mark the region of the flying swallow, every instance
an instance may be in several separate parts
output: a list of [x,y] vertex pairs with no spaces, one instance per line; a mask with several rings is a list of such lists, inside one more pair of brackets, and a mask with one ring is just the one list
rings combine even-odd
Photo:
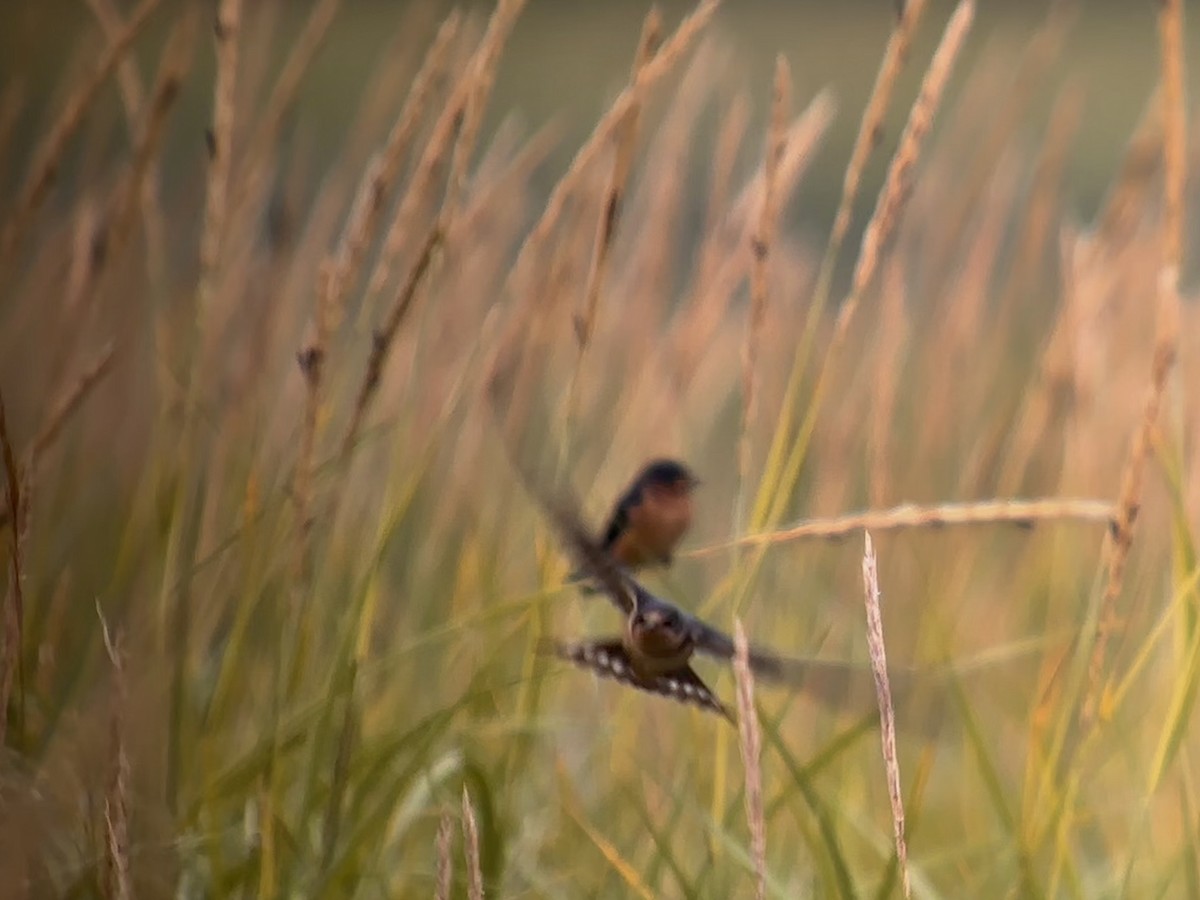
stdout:
[[[695,705],[734,721],[730,709],[718,699],[690,665],[696,653],[729,662],[735,654],[733,638],[655,595],[635,580],[585,528],[572,502],[542,498],[542,503],[577,563],[626,619],[622,634],[575,644],[552,643],[551,649],[559,657],[635,688]],[[810,659],[789,659],[758,648],[750,648],[749,667],[760,679],[807,688],[816,698],[833,705],[841,703],[855,678],[867,686],[871,677],[865,670],[847,663]]]
[[[632,572],[649,565],[670,566],[674,550],[690,527],[694,513],[693,492],[700,482],[687,465],[674,459],[655,459],[645,464],[615,503],[602,532],[602,547],[618,563]],[[571,581],[582,582],[585,592],[595,593],[600,590],[596,585],[587,583],[588,573],[581,568],[572,574]]]
[[700,482],[686,465],[674,459],[654,459],[644,466],[615,504],[604,530],[602,546],[619,563],[632,570],[648,564],[670,565],[674,549],[691,525],[693,514],[692,492]]

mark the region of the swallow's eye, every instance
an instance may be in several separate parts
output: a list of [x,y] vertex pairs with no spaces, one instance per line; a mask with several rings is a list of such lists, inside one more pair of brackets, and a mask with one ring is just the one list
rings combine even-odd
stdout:
[[668,610],[669,611],[664,612],[662,618],[663,625],[668,628],[676,628],[679,624],[679,617],[676,612]]

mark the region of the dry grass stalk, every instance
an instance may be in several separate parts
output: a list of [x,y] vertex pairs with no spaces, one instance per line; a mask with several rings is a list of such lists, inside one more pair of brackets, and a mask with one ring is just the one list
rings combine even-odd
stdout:
[[[409,186],[385,239],[383,247],[369,280],[368,292],[372,297],[384,289],[418,219],[423,205],[429,201],[433,185],[445,167],[449,166],[447,186],[433,230],[443,232],[448,228],[460,202],[459,194],[466,177],[465,169],[473,152],[485,103],[502,50],[517,16],[523,7],[525,0],[502,0],[493,12],[484,35],[459,79],[434,126]],[[432,52],[425,65],[440,70],[445,64],[433,58]],[[472,112],[473,104],[481,108]]]
[[113,691],[110,707],[110,778],[104,802],[105,844],[105,897],[128,900],[134,895],[130,862],[129,819],[130,767],[125,738],[125,716],[128,702],[123,641],[120,633],[114,638],[111,634],[101,608],[97,600],[97,613],[100,619],[104,646],[112,668]]
[[456,217],[463,195],[471,160],[474,153],[487,104],[495,81],[496,71],[503,48],[519,15],[525,6],[526,0],[500,0],[491,16],[478,53],[473,57],[466,79],[467,88],[462,121],[455,145],[448,178],[447,195],[443,205],[448,219]]
[[[696,9],[682,21],[673,34],[639,72],[635,83],[624,90],[599,120],[588,138],[577,151],[565,173],[554,186],[539,218],[522,242],[505,282],[503,294],[516,297],[517,304],[530,304],[538,294],[530,287],[534,261],[545,257],[550,237],[561,218],[568,201],[585,181],[591,166],[633,107],[641,103],[647,91],[670,72],[714,15],[721,0],[702,0]],[[502,316],[502,308],[498,303],[489,311],[480,329],[481,343],[491,343],[491,349],[481,366],[486,378],[491,377],[506,354],[512,351],[527,326],[526,317],[514,309]],[[495,340],[491,338],[503,319],[508,326]]]
[[973,20],[975,0],[961,0],[950,19],[924,78],[891,162],[872,215],[865,229],[859,254],[853,272],[850,294],[839,313],[832,342],[836,346],[847,329],[862,295],[873,278],[883,254],[895,232],[912,189],[915,169],[950,76]]
[[[331,275],[324,289],[331,295],[325,302],[340,306],[377,227],[387,195],[431,97],[438,91],[447,69],[451,49],[461,27],[461,17],[454,11],[443,22],[414,80],[402,110],[389,135],[383,151],[364,178],[337,254],[329,263]],[[431,226],[408,275],[388,309],[382,326],[375,331],[365,372],[339,451],[343,463],[347,460],[380,381],[393,341],[445,236],[443,218],[439,215]],[[403,248],[420,203],[426,197],[446,156],[462,116],[467,81],[459,83],[449,104],[435,124],[432,135],[418,164],[413,184],[405,195],[370,279],[369,292],[381,290],[390,275],[393,259]]]
[[[152,190],[151,175],[165,135],[167,118],[179,95],[185,74],[190,66],[197,14],[193,7],[172,30],[165,44],[151,99],[137,127],[133,159],[106,201],[104,214],[97,216],[89,206],[83,206],[77,231],[64,314],[66,321],[73,321],[102,290],[104,274],[112,271],[110,262],[120,256],[133,230],[137,202],[140,197],[150,255],[154,254],[153,244],[161,240],[161,234],[151,235],[150,227],[154,217],[156,191]],[[62,392],[61,380],[75,344],[74,336],[64,331],[59,338],[60,354],[65,363],[52,366],[55,393]],[[84,376],[84,384],[76,386],[85,391],[91,386],[85,382],[102,375],[110,360],[102,358],[94,371]],[[101,357],[111,357],[113,351],[109,346]]]
[[676,351],[668,356],[674,363],[672,375],[678,388],[688,384],[699,363],[708,339],[724,312],[726,299],[719,296],[712,290],[717,274],[726,263],[738,254],[728,253],[725,244],[725,224],[730,215],[729,200],[734,171],[749,122],[749,102],[744,93],[738,93],[722,116],[713,156],[711,184],[706,193],[706,213],[698,267],[686,303],[693,315],[681,317],[671,341]]
[[670,72],[678,61],[687,51],[715,13],[720,0],[702,0],[695,10],[681,22],[677,29],[647,64],[640,69],[634,84],[623,90],[599,121],[589,137],[576,153],[568,169],[553,188],[541,216],[521,246],[509,280],[509,285],[518,284],[526,277],[531,261],[539,256],[562,214],[568,199],[575,191],[593,162],[634,107],[640,105],[647,91]]
[[1150,454],[1168,377],[1174,364],[1177,350],[1179,321],[1178,268],[1167,266],[1161,271],[1158,288],[1157,331],[1149,384],[1144,403],[1142,419],[1135,434],[1125,466],[1114,520],[1110,531],[1107,552],[1107,575],[1094,632],[1095,641],[1089,662],[1087,694],[1081,710],[1081,720],[1088,724],[1098,717],[1102,700],[1102,683],[1108,646],[1112,638],[1123,626],[1116,609],[1123,585],[1125,570],[1132,545],[1135,524],[1140,505],[1145,466]]
[[[1102,270],[1094,256],[1127,238],[1135,210],[1140,210],[1147,179],[1146,171],[1156,169],[1159,149],[1158,106],[1147,108],[1123,158],[1120,171],[1098,220],[1097,236],[1086,242],[1064,228],[1060,237],[1062,296],[1058,316],[1043,351],[1037,387],[1027,395],[1003,462],[997,485],[1001,492],[1015,491],[1042,439],[1061,408],[1061,387],[1075,381],[1076,349],[1081,327],[1097,313],[1096,305],[1103,300],[1104,292],[1098,289],[1080,289],[1081,282],[1097,280]],[[1057,137],[1047,134],[1046,153],[1031,192],[1032,202],[1040,207],[1046,203],[1066,155],[1066,140],[1078,121],[1079,101],[1075,97],[1070,105],[1058,103],[1051,118],[1050,130],[1061,132]],[[1031,208],[1029,227],[1025,230],[1020,253],[1030,257],[1044,250],[1044,237],[1051,229],[1049,210],[1042,208],[1036,215]],[[1024,267],[1017,266],[1004,291],[1005,307],[1021,283],[1015,273]]]
[[297,355],[297,361],[305,383],[305,397],[300,440],[292,481],[292,498],[296,512],[296,530],[293,560],[293,574],[298,584],[307,579],[309,552],[309,537],[312,525],[312,485],[316,463],[315,457],[322,400],[325,358],[332,329],[332,311],[330,282],[332,278],[332,263],[328,260],[322,265],[318,276],[319,288],[311,339]]
[[[135,61],[126,57],[121,59],[116,68],[117,83],[125,113],[131,134],[135,134],[142,115],[142,107],[145,100],[145,91]],[[106,38],[110,43],[117,40],[124,26],[120,12],[112,0],[84,0],[104,32]]]
[[[450,50],[460,25],[460,17],[454,12],[442,23],[381,153],[368,168],[361,182],[336,252],[323,262],[318,277],[317,301],[311,337],[297,356],[306,387],[301,440],[293,481],[298,527],[293,569],[298,579],[307,578],[312,511],[312,484],[329,342],[341,319],[346,296],[376,230],[389,191],[429,99],[444,74]],[[436,223],[425,253],[414,268],[392,308],[401,307],[387,339],[376,333],[366,376],[341,448],[343,455],[349,451],[375,388],[392,338],[410,304],[442,233]],[[439,161],[443,160],[462,108],[451,105],[442,116],[418,169],[417,182],[419,187],[406,196],[397,220],[406,222],[410,196],[424,196],[437,171]]]
[[1084,93],[1078,83],[1072,82],[1060,92],[1052,108],[1032,180],[1029,200],[1020,231],[1015,263],[1005,279],[1001,294],[1001,307],[1011,308],[1027,288],[1029,278],[1048,246],[1062,200],[1061,196],[1065,170],[1072,143],[1079,130],[1084,103]]
[[481,900],[484,896],[484,890],[479,847],[479,838],[475,816],[467,789],[465,784],[463,788],[462,803],[464,848],[467,866],[468,880],[468,895],[471,900]]
[[905,817],[895,736],[895,718],[888,673],[880,604],[880,593],[877,570],[877,561],[869,530],[864,536],[864,553],[862,567],[865,591],[868,648],[874,675],[881,720],[882,753],[886,769],[897,856],[905,898],[910,897],[911,891],[905,832]]
[[[907,59],[913,36],[927,5],[926,0],[907,0],[886,47],[859,128],[844,175],[842,191],[829,242],[830,257],[835,256],[843,241],[850,225],[852,211],[870,155],[882,140],[883,124],[898,77]],[[834,260],[830,259],[826,264],[831,268]]]
[[1182,266],[1185,223],[1185,191],[1187,176],[1187,105],[1184,66],[1184,48],[1182,0],[1160,0],[1158,22],[1161,48],[1163,125],[1164,209],[1163,265],[1177,268]]
[[[469,165],[502,50],[525,0],[501,0],[489,21],[488,27],[464,75],[457,85],[450,102],[436,125],[413,180],[417,187],[409,191],[401,205],[369,284],[371,294],[382,289],[388,278],[394,257],[401,251],[417,214],[417,209],[446,160],[447,150],[453,147],[445,195],[440,209],[428,229],[408,274],[388,308],[382,325],[375,331],[365,373],[338,454],[346,461],[380,382],[393,342],[435,260],[435,255],[454,226]],[[431,49],[426,65],[440,70],[458,24],[453,13],[440,28],[437,40],[445,43],[436,56]]]
[[737,685],[738,727],[745,774],[745,806],[751,837],[752,856],[756,871],[756,896],[760,900],[766,896],[766,834],[761,771],[761,735],[754,705],[754,678],[750,667],[748,642],[740,619],[735,619],[733,668]]
[[422,207],[430,202],[434,184],[449,161],[462,122],[470,85],[465,78],[458,82],[435,123],[408,187],[385,237],[383,246],[368,282],[368,295],[374,297],[382,291],[389,281],[396,262],[404,250],[419,217]]
[[[559,459],[564,465],[570,456],[570,442],[580,401],[581,377],[584,359],[594,331],[600,296],[607,272],[612,248],[637,145],[641,103],[635,102],[618,125],[612,139],[614,144],[612,168],[605,189],[593,240],[589,266],[584,286],[583,311],[572,316],[578,353],[570,377]],[[662,19],[657,7],[652,7],[644,21],[629,80],[629,86],[636,85],[639,74],[655,55],[661,42]],[[558,253],[566,253],[563,246]]]
[[[601,215],[597,225],[591,263],[585,287],[583,313],[575,318],[576,336],[582,354],[588,345],[593,331],[599,298],[607,272],[611,250],[637,145],[640,104],[634,103],[613,135],[614,157]],[[661,41],[662,17],[657,7],[652,7],[644,21],[631,73],[630,85],[636,84],[638,75],[655,53]]]
[[340,307],[353,284],[366,251],[374,237],[388,197],[431,98],[438,89],[444,77],[451,49],[461,27],[461,16],[453,11],[442,23],[416,75],[404,104],[378,156],[364,175],[334,256],[328,289],[333,295],[329,301]]
[[232,168],[238,62],[238,49],[241,32],[241,0],[220,0],[214,25],[216,68],[214,80],[212,125],[206,132],[208,159],[204,208],[199,245],[200,270],[196,285],[194,318],[190,337],[190,376],[187,380],[185,405],[189,418],[193,413],[201,392],[201,374],[208,352],[210,320],[218,276],[218,266],[230,216],[228,203]]
[[24,678],[22,656],[24,609],[23,582],[24,577],[23,556],[28,505],[25,493],[25,478],[18,466],[9,432],[3,399],[0,396],[0,455],[3,461],[7,512],[10,520],[9,535],[9,579],[3,611],[3,657],[0,661],[0,748],[6,745],[7,737],[8,713],[14,682],[17,687],[17,714],[15,718],[20,738],[24,727]]
[[1159,85],[1149,99],[1123,155],[1119,171],[1096,219],[1096,243],[1111,246],[1119,245],[1128,241],[1143,213],[1146,197],[1162,164],[1165,134],[1163,86]]
[[350,779],[351,760],[354,753],[357,728],[360,720],[355,690],[358,668],[356,663],[351,668],[343,702],[344,706],[332,776],[322,833],[322,850],[321,871],[326,873],[333,861],[341,829],[345,796]]
[[742,431],[739,443],[739,470],[743,486],[749,478],[750,454],[750,430],[754,420],[756,403],[755,384],[755,360],[760,352],[761,332],[768,299],[771,249],[778,224],[780,201],[777,182],[780,167],[787,149],[788,124],[790,113],[791,75],[786,59],[781,54],[776,61],[770,122],[765,152],[762,199],[750,244],[750,305],[742,358]]
[[[986,120],[972,138],[972,152],[964,170],[955,181],[965,187],[941,205],[940,214],[948,235],[959,235],[977,211],[981,200],[979,193],[989,185],[991,173],[1011,146],[1031,103],[1039,99],[1044,91],[1051,67],[1062,58],[1063,46],[1078,16],[1078,4],[1072,0],[1051,0],[1046,19],[1017,59],[1013,60],[1014,82],[1004,93],[1000,102],[987,110]],[[943,244],[947,255],[955,252],[956,241],[948,241]],[[950,261],[943,257],[934,265],[945,265]]]
[[[679,384],[688,384],[722,320],[739,281],[745,277],[748,257],[735,249],[752,240],[753,212],[761,208],[765,172],[758,171],[744,187],[729,210],[710,204],[710,222],[717,223],[716,211],[720,210],[726,221],[724,226],[711,226],[701,254],[700,266],[687,307],[695,311],[691,316],[681,317],[671,340],[677,351],[670,356],[676,357],[674,376]],[[790,128],[785,142],[786,152],[776,177],[776,191],[781,200],[788,198],[811,161],[835,114],[835,104],[829,90],[821,90]],[[743,103],[734,103],[718,145],[719,172],[733,165],[746,123]],[[728,184],[714,186],[727,193]]]
[[453,882],[453,868],[451,856],[452,832],[452,820],[449,813],[443,813],[439,822],[436,840],[437,868],[435,897],[439,900],[450,900]]
[[23,106],[25,97],[21,83],[16,79],[12,79],[0,95],[0,171],[8,171],[9,157],[12,149],[12,140]]
[[[832,90],[823,87],[812,99],[803,113],[791,123],[785,139],[785,151],[780,161],[775,180],[776,201],[781,204],[787,200],[810,165],[823,137],[834,119],[837,109]],[[762,205],[765,186],[765,172],[760,169],[739,194],[729,215],[730,221],[739,231],[737,237],[739,244],[751,240],[753,227]],[[745,254],[737,254],[738,271],[743,272],[751,257]]]
[[[778,470],[788,453],[788,469],[797,468],[790,464],[790,458],[802,453],[806,430],[810,432],[815,423],[816,402],[810,405],[811,411],[801,426],[801,433],[789,453],[788,442],[793,436],[793,413],[801,387],[805,361],[809,356],[819,323],[827,302],[836,262],[850,224],[853,208],[870,155],[882,140],[884,119],[901,70],[906,62],[913,37],[927,5],[926,0],[907,0],[899,10],[899,16],[884,52],[855,140],[845,172],[839,204],[813,292],[814,299],[785,390],[782,408],[769,451],[766,467],[768,471]],[[752,517],[754,522],[764,522],[781,514],[779,506],[789,491],[779,490],[780,484],[764,484],[760,487]]]
[[720,261],[726,256],[721,245],[725,222],[728,217],[733,177],[739,153],[749,125],[749,100],[744,93],[738,92],[722,115],[713,156],[711,183],[706,193],[706,209],[704,229],[705,240],[701,252],[698,284],[705,285]]
[[868,494],[872,507],[880,507],[889,501],[893,493],[888,463],[893,459],[891,436],[903,349],[908,339],[909,327],[905,307],[904,270],[897,259],[884,272],[884,281],[881,314],[877,336],[878,346],[872,355],[875,361],[875,376],[873,380],[868,438]]
[[[1003,279],[1000,306],[1005,309],[1014,308],[1031,287],[1047,248],[1053,244],[1053,236],[1062,201],[1063,175],[1072,141],[1078,131],[1083,105],[1083,95],[1077,84],[1072,84],[1061,92],[1052,109],[1031,185],[1030,195],[1021,225],[1013,264]],[[1079,305],[1067,292],[1043,353],[1040,386],[1028,396],[1021,412],[1020,424],[1007,450],[998,482],[1000,490],[1006,492],[1016,490],[1019,480],[1049,421],[1051,402],[1049,394],[1056,380],[1064,376],[1071,357],[1070,346],[1073,334],[1074,315]],[[1069,278],[1070,255],[1063,253],[1063,279]]]
[[[80,199],[73,213],[72,239],[63,300],[62,304],[63,326],[61,332],[65,337],[69,332],[69,325],[83,317],[85,301],[89,298],[93,281],[103,258],[96,251],[103,228],[102,202],[90,194]],[[57,361],[50,368],[52,380],[56,381],[70,360],[71,354],[68,340],[62,340],[56,350]]]
[[135,39],[160,4],[160,0],[143,0],[118,36],[107,45],[95,70],[68,99],[63,111],[40,146],[15,202],[13,211],[0,234],[0,263],[5,261],[28,225],[29,220],[41,205],[54,182],[68,143],[82,125],[85,114],[106,81],[131,48]]
[[395,296],[382,325],[374,334],[365,372],[339,451],[340,457],[345,461],[353,448],[363,421],[375,396],[395,338],[412,305],[432,263],[434,254],[445,237],[440,223],[435,223],[429,230],[408,277]]
[[[277,78],[260,116],[256,117],[259,123],[246,155],[252,167],[261,167],[264,160],[277,145],[279,134],[288,111],[292,106],[303,79],[329,31],[340,7],[342,0],[320,0],[312,9],[299,35],[292,44],[290,52]],[[254,196],[252,178],[246,177],[247,186],[252,190],[238,192],[246,195]]]
[[453,218],[450,238],[462,245],[485,233],[490,234],[491,223],[498,210],[510,206],[515,186],[525,184],[537,169],[544,163],[560,140],[562,129],[558,123],[550,122],[526,139],[505,164],[480,183]]
[[60,434],[67,421],[79,408],[89,395],[111,370],[115,357],[115,346],[111,342],[98,354],[96,358],[79,376],[73,386],[54,403],[28,452],[25,465],[31,474],[35,473],[41,456],[51,447]]
[[203,323],[226,228],[229,188],[232,170],[232,147],[235,116],[239,41],[241,29],[241,0],[221,0],[214,28],[216,47],[216,72],[215,76],[212,126],[208,133],[209,166],[203,227],[200,240],[201,275],[198,297],[197,321]]
[[999,500],[926,506],[906,504],[889,509],[864,511],[836,517],[808,520],[770,533],[746,535],[729,542],[694,550],[687,556],[703,556],[736,546],[769,545],[807,538],[843,539],[861,530],[884,531],[911,528],[932,528],[1005,524],[1029,527],[1038,522],[1072,520],[1113,525],[1118,510],[1111,502],[1091,499]]
[[[163,244],[165,227],[154,162],[143,181],[140,199],[147,253],[147,263],[154,285],[161,285],[164,262]],[[144,132],[142,125],[144,113],[145,90],[135,62],[127,57],[118,64],[116,77],[123,108],[131,136],[135,138]],[[119,11],[111,0],[87,0],[88,5],[110,42],[117,39],[124,25]]]
[[[864,291],[872,279],[885,249],[895,232],[911,191],[913,173],[949,77],[973,20],[974,0],[961,0],[950,19],[928,68],[891,162],[872,215],[867,224],[854,270],[850,292],[839,311],[806,414],[788,456],[785,471],[795,474],[813,433],[832,371]],[[769,521],[779,513],[791,490],[774,490],[769,495],[761,490],[753,521]],[[769,470],[783,452],[791,418],[785,415],[777,427],[768,462]],[[785,408],[792,408],[790,399],[798,389],[802,369],[798,364],[793,370],[785,395]],[[816,321],[811,319],[801,346],[808,345]],[[823,301],[823,285],[818,283],[818,302]],[[827,251],[824,265],[831,265],[832,253]],[[909,16],[907,12],[898,30]]]
[[1163,108],[1164,221],[1162,243],[1162,268],[1159,274],[1156,335],[1150,378],[1141,419],[1124,469],[1115,519],[1108,544],[1107,577],[1100,603],[1088,673],[1088,690],[1080,712],[1083,722],[1093,722],[1099,715],[1104,698],[1102,688],[1108,645],[1122,624],[1116,611],[1140,505],[1145,466],[1151,451],[1167,381],[1177,356],[1180,313],[1179,276],[1183,242],[1187,147],[1181,0],[1163,0],[1159,10],[1159,31],[1161,47],[1161,96]]
[[196,9],[192,7],[179,24],[173,29],[165,45],[149,103],[142,118],[134,149],[133,161],[121,184],[117,187],[109,208],[107,234],[103,235],[104,259],[112,258],[121,251],[132,229],[138,199],[142,201],[143,216],[148,229],[153,219],[157,195],[151,175],[165,135],[168,116],[178,98],[187,72],[191,65],[197,17]]

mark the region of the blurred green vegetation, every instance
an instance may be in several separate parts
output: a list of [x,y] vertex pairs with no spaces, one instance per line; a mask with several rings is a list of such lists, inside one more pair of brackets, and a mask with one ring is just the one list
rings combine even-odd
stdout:
[[[414,175],[448,91],[427,111],[361,262],[368,273],[394,217],[416,196],[393,274],[378,292],[358,278],[328,320],[323,266],[336,251],[369,155],[383,144],[444,8],[347,0],[276,141],[265,147],[266,186],[236,151],[221,249],[207,274],[196,266],[211,171],[204,150],[213,92],[212,38],[202,33],[158,162],[162,230],[141,206],[123,246],[101,242],[131,163],[129,131],[111,84],[88,114],[44,203],[0,260],[0,379],[9,429],[21,462],[80,375],[111,344],[113,366],[38,459],[25,543],[0,524],[0,561],[23,557],[22,671],[0,759],[0,882],[47,896],[113,896],[113,861],[128,863],[138,896],[403,897],[433,894],[438,820],[450,816],[456,896],[466,895],[460,792],[471,791],[489,897],[750,896],[749,846],[737,734],[718,718],[598,680],[534,652],[542,638],[607,634],[620,627],[609,608],[567,594],[560,543],[521,488],[499,442],[509,437],[532,468],[569,478],[596,519],[647,456],[682,455],[701,474],[700,515],[674,567],[649,583],[726,629],[740,616],[752,638],[783,652],[864,661],[860,542],[779,542],[763,552],[692,552],[757,528],[872,506],[1018,496],[1114,498],[1144,409],[1162,252],[1158,130],[1127,149],[1159,69],[1152,3],[1087,4],[1043,72],[1026,57],[1047,6],[985,0],[916,173],[912,194],[836,354],[834,305],[816,308],[817,273],[851,143],[895,13],[889,2],[729,2],[708,32],[707,79],[693,55],[653,92],[587,355],[575,343],[610,161],[601,153],[517,273],[511,263],[572,154],[626,80],[645,5],[531,1],[505,49],[462,206],[398,329],[375,399],[345,461],[335,458],[389,310],[398,308],[437,206]],[[1103,524],[1065,521],[877,533],[889,658],[895,663],[995,661],[952,685],[946,727],[934,736],[903,716],[899,749],[916,897],[1138,897],[1200,894],[1200,736],[1194,727],[1200,640],[1197,559],[1200,323],[1192,300],[1183,304],[1179,366],[1153,446],[1111,654],[1096,684],[1083,678],[1105,564]],[[897,896],[893,828],[874,718],[761,684],[770,895]],[[83,4],[57,0],[0,10],[0,76],[25,104],[2,177],[6,202],[24,178],[24,160],[102,44]],[[771,245],[766,316],[757,346],[746,347],[747,280],[771,69],[779,52],[792,64],[796,114],[827,84],[839,110],[811,168],[785,187],[787,214]],[[234,147],[248,144],[306,5],[248,2]],[[950,5],[938,1],[920,28],[839,261],[852,265],[860,233]],[[730,172],[714,172],[713,144],[739,93],[753,111]],[[146,81],[185,3],[167,1],[134,49]],[[514,401],[496,417],[484,396],[485,361],[515,363]],[[756,371],[760,412],[747,429],[747,481],[740,474],[744,353]],[[547,162],[524,141],[551,120],[563,130]],[[450,74],[457,79],[490,7],[478,5]],[[121,671],[107,657],[96,607],[125,642]],[[111,804],[128,812],[129,842],[114,852]],[[797,463],[789,476],[768,452],[775,434]],[[705,665],[715,691],[733,697],[729,671]],[[1101,721],[1079,724],[1082,699],[1101,697]],[[663,3],[670,29],[689,5]],[[1116,187],[1121,209],[1098,205]]]

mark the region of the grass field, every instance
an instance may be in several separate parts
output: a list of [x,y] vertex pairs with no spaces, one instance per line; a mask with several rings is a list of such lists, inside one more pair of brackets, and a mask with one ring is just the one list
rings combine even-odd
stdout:
[[[529,54],[521,0],[454,13],[412,5],[376,41],[369,78],[313,89],[326,44],[345,55],[363,7],[316,0],[295,23],[267,4],[193,4],[89,0],[70,33],[83,49],[50,92],[29,49],[29,81],[0,93],[0,461],[0,555],[7,568],[0,661],[0,879],[12,896],[589,897],[903,896],[934,897],[1200,897],[1198,516],[1200,315],[1193,294],[1196,154],[1180,0],[1120,13],[1141,35],[1119,113],[1070,69],[1072,35],[1109,33],[1108,9],[1060,3],[987,45],[994,10],[914,0],[843,42],[855,62],[820,90],[818,57],[791,53],[764,17],[730,25],[713,2],[667,5],[628,40],[615,83],[574,88],[587,56]],[[702,476],[698,520],[673,567],[646,582],[721,627],[789,654],[853,661],[871,685],[863,532],[875,546],[887,658],[894,667],[950,667],[896,700],[896,754],[887,765],[873,692],[831,710],[808,693],[758,683],[740,725],[596,678],[534,651],[540,641],[616,631],[613,610],[562,585],[570,563],[508,455],[546,480],[571,484],[596,523],[644,459],[677,454]],[[592,110],[543,117],[523,76],[549,85],[541,103],[604,95]],[[746,694],[730,668],[704,663],[703,677],[729,703]],[[310,103],[337,109],[317,133]],[[509,117],[518,95],[535,113]]]

